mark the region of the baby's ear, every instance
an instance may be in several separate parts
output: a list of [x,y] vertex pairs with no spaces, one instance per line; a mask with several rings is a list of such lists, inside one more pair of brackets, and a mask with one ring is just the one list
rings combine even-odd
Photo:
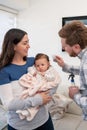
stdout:
[[48,68],[51,66],[50,61],[48,64]]
[[36,66],[35,62],[33,66],[36,67]]
[[34,78],[37,74],[37,72],[36,72],[33,74]]

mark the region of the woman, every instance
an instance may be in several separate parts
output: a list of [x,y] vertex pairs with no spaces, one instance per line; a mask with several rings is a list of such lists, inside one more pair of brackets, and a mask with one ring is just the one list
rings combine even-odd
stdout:
[[[28,53],[28,49],[30,48],[28,36],[26,32],[22,30],[18,29],[14,28],[16,29],[10,29],[6,34],[3,41],[2,50],[0,58],[0,97],[2,101],[3,104],[7,107],[8,111],[7,124],[8,122],[8,130],[41,130],[54,130],[51,118],[50,117],[47,109],[44,104],[48,103],[52,98],[53,97],[49,96],[49,92],[43,92],[32,97],[29,97],[23,100],[18,98],[17,95],[19,91],[19,89],[17,85],[19,79],[23,74],[27,73],[27,69],[28,67],[33,65],[34,63],[34,58],[32,57],[27,57]],[[16,110],[21,109],[26,109],[30,107],[37,106],[37,105],[41,105],[40,109],[35,117],[32,121],[21,120],[16,112]]]

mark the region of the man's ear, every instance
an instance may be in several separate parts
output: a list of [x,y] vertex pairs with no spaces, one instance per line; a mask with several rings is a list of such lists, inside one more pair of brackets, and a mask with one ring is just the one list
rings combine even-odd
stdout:
[[74,51],[78,54],[81,50],[81,48],[79,44],[75,44],[73,47]]
[[81,49],[80,45],[79,44],[75,44],[74,47],[77,49]]

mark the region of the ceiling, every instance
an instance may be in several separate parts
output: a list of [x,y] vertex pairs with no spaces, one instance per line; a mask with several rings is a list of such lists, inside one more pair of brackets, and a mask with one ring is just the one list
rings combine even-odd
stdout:
[[14,9],[19,11],[25,9],[27,7],[29,0],[0,0],[0,5],[1,5]]

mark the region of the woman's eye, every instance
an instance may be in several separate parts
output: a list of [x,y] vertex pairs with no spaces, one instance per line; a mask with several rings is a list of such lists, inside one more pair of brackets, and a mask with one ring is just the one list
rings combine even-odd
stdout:
[[24,41],[23,45],[27,45],[29,43],[25,42]]

